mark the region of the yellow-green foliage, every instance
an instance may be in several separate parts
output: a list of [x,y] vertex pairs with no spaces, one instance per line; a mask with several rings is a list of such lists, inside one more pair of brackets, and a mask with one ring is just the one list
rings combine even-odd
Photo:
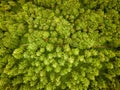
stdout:
[[0,0],[0,90],[106,90],[110,90],[119,89],[120,75],[120,0]]

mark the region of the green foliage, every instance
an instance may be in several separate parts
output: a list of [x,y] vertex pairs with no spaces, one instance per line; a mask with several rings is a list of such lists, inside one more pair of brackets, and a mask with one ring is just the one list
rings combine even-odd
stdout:
[[120,84],[120,22],[120,4],[120,0],[66,0],[1,0],[0,3],[0,90],[62,90],[113,90],[119,88]]

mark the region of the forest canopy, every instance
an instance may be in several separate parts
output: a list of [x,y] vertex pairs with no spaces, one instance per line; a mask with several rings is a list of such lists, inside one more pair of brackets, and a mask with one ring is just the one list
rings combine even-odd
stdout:
[[119,90],[120,86],[120,0],[0,0],[0,90]]

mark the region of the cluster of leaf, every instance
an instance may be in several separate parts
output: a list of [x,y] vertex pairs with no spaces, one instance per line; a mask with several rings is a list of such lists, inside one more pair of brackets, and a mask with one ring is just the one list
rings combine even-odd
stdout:
[[119,87],[120,73],[120,14],[120,5],[119,7],[120,0],[66,0],[12,0],[1,0],[0,7],[0,90],[92,90],[113,89]]

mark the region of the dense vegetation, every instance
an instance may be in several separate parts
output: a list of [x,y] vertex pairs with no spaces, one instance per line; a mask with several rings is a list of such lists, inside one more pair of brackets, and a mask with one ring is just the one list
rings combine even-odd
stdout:
[[0,0],[0,90],[107,90],[115,90],[120,89],[120,0]]

